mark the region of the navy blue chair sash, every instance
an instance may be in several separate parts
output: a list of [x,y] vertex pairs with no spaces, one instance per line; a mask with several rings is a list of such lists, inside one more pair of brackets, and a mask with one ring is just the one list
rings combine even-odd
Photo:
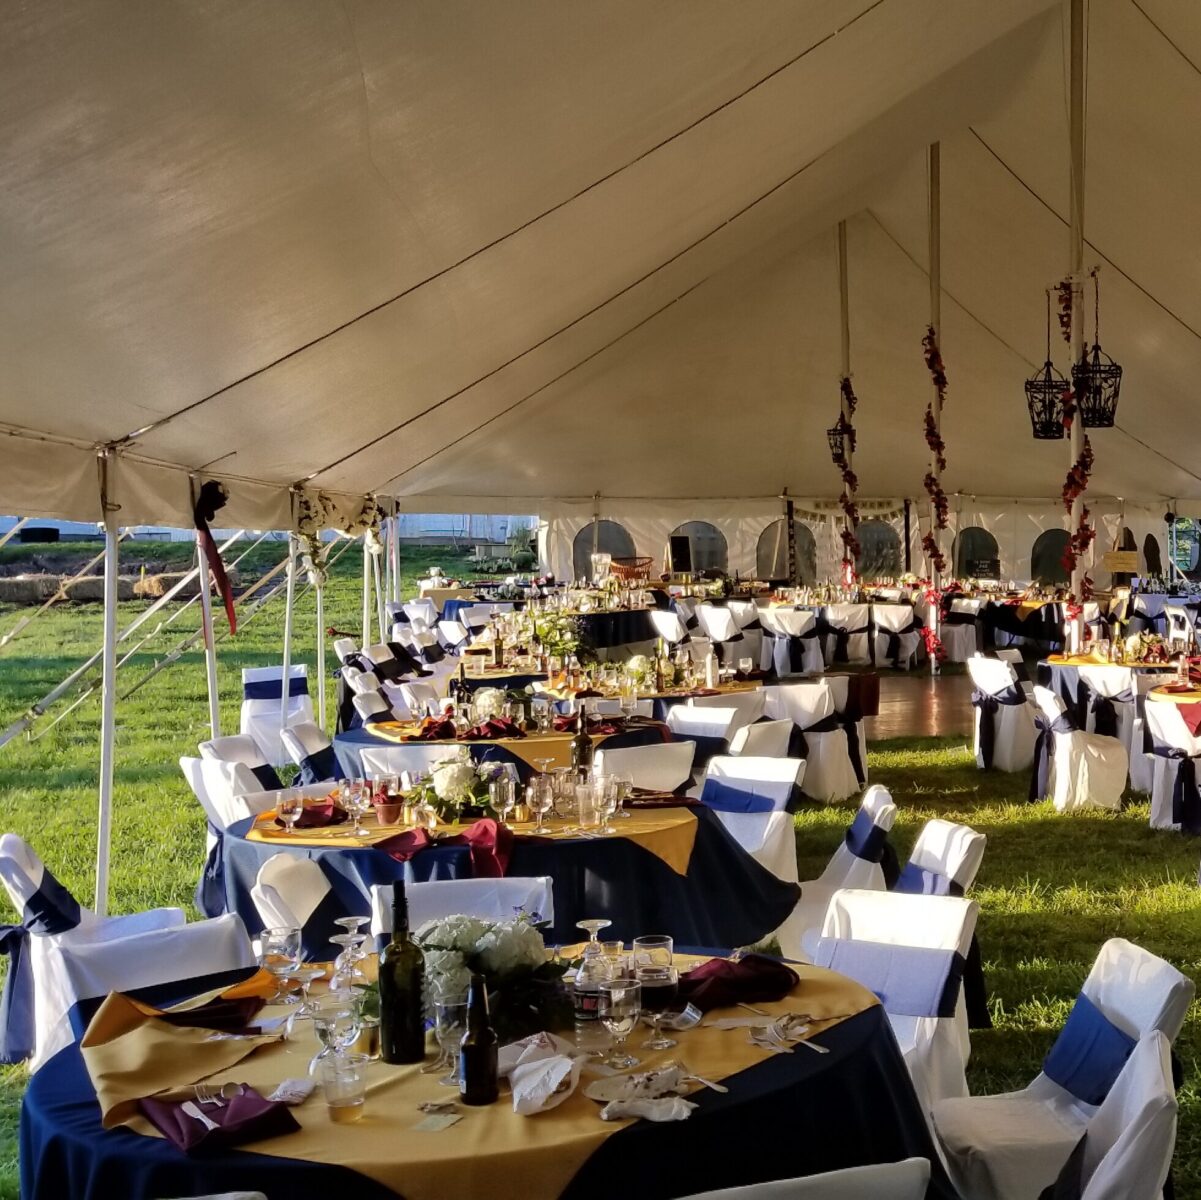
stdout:
[[361,723],[364,725],[395,720],[394,714],[388,710],[374,713],[362,718]]
[[977,617],[974,613],[952,610],[941,615],[941,623],[948,626],[955,625],[975,625],[977,622]]
[[746,790],[737,783],[710,776],[705,781],[700,799],[703,804],[717,811],[737,813],[764,813],[780,810],[784,807],[767,797]]
[[909,861],[901,870],[897,880],[890,890],[898,893],[943,896],[964,896],[964,888],[946,875],[923,868]]
[[1054,735],[1076,732],[1076,725],[1066,711],[1051,722],[1040,709],[1034,713],[1034,720],[1037,731],[1028,800],[1033,803],[1041,800],[1048,792],[1049,773],[1050,761]]
[[813,960],[815,964],[841,973],[857,981],[878,996],[888,1014],[901,1016],[949,1018],[955,1014],[963,978],[964,960],[956,951],[895,945],[849,939],[823,937],[819,940]]
[[[282,680],[264,680],[247,682],[243,684],[243,691],[244,699],[251,700],[274,700],[278,701],[282,699]],[[309,694],[307,677],[290,677],[288,691],[289,698]]]
[[[823,618],[820,621],[822,633],[834,637],[835,643],[832,661],[845,663],[849,661],[849,641],[851,636],[870,633],[870,625],[854,628],[840,628],[831,624]],[[868,638],[869,657],[874,663],[874,648],[870,637]]]
[[1078,996],[1067,1021],[1043,1063],[1043,1072],[1053,1081],[1084,1103],[1095,1106],[1102,1103],[1136,1044],[1136,1040],[1113,1024],[1082,991]]
[[275,790],[283,787],[283,783],[275,768],[269,764],[264,763],[248,767],[264,790]]
[[808,757],[808,747],[805,737],[805,733],[818,733],[833,732],[841,727],[846,737],[849,757],[858,781],[861,786],[866,783],[866,775],[864,771],[856,721],[845,713],[833,713],[813,724],[802,729],[796,729],[790,743],[790,755],[796,754],[802,757]]
[[979,744],[981,757],[984,769],[991,769],[993,765],[996,734],[996,716],[1001,705],[1010,706],[1020,706],[1026,703],[1025,694],[1018,685],[1012,684],[999,693],[991,693],[976,689],[971,693],[971,704],[980,710],[979,735]]
[[1190,756],[1187,750],[1162,741],[1146,730],[1151,742],[1149,752],[1158,757],[1176,761],[1178,765],[1173,786],[1172,801],[1172,821],[1180,826],[1181,830],[1195,836],[1201,835],[1201,793],[1198,789],[1195,758]]
[[786,645],[790,673],[803,673],[805,669],[804,658],[805,642],[810,641],[819,637],[819,630],[814,626],[804,633],[796,635],[782,633],[768,632],[765,636],[771,639],[773,646],[773,665],[775,660],[775,648],[782,644]]
[[869,813],[861,809],[857,814],[845,833],[845,844],[850,853],[861,860],[873,863],[881,863],[887,841],[887,831],[873,822]]
[[901,639],[904,635],[918,632],[922,627],[921,622],[915,617],[908,626],[898,631],[887,629],[878,629],[877,631],[885,634],[887,638],[886,658],[893,663],[894,668],[900,669]]
[[336,755],[331,744],[305,756],[301,761],[299,780],[302,785],[323,783],[337,779],[344,779],[345,775],[338,764]]

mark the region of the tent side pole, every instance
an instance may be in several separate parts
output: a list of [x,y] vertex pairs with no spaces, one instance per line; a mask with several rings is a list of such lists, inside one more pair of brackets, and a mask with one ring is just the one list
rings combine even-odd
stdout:
[[106,450],[100,460],[101,497],[105,531],[103,639],[102,658],[102,712],[101,716],[96,880],[94,910],[100,916],[107,914],[111,839],[115,732],[116,663],[116,639],[119,550],[116,518],[117,508],[109,499],[114,451]]
[[398,505],[394,500],[392,517],[390,550],[392,562],[393,594],[392,598],[394,602],[399,603],[403,602],[400,567],[400,526]]
[[371,626],[371,572],[370,555],[368,551],[366,534],[362,540],[362,565],[363,569],[362,586],[362,639],[361,644],[364,648],[371,644],[370,640]]
[[[1071,181],[1070,265],[1071,313],[1070,334],[1072,367],[1084,356],[1083,288],[1084,222],[1084,0],[1071,0],[1070,21],[1070,121]],[[1081,416],[1078,408],[1069,430],[1069,470],[1082,454],[1084,436]],[[1071,597],[1077,603],[1082,602],[1085,567],[1078,557],[1070,579]],[[1066,650],[1070,652],[1083,642],[1083,621],[1081,617],[1069,622]],[[1080,527],[1084,503],[1082,495],[1076,495],[1071,507],[1069,537]]]
[[288,532],[286,600],[284,620],[283,655],[281,682],[281,702],[280,725],[281,732],[287,728],[290,696],[290,674],[296,568],[295,539],[293,534]]
[[377,618],[380,644],[388,640],[388,631],[385,627],[386,617],[386,597],[381,582],[381,555],[377,553],[371,555]]
[[316,635],[316,683],[318,695],[318,724],[324,731],[326,726],[326,689],[325,678],[326,632],[324,622],[323,583],[319,581],[315,585],[317,630]]
[[209,711],[210,735],[214,739],[220,737],[220,721],[216,655],[213,633],[210,575],[202,541],[197,536],[196,543],[198,570],[198,582],[201,600],[202,627],[205,650],[206,681]]
[[[928,165],[929,173],[929,285],[930,325],[934,334],[935,345],[940,346],[941,328],[941,191],[940,142],[930,144]],[[930,604],[927,620],[934,639],[939,637],[940,605],[937,601]],[[935,386],[932,407],[935,435],[941,436],[941,397]],[[931,497],[930,507],[931,533],[936,549],[940,542],[937,513]],[[942,587],[941,573],[933,560],[930,565],[932,588],[936,595]],[[937,453],[931,455],[930,471],[939,482],[941,475]],[[929,658],[931,676],[939,675],[939,665],[936,653],[930,653]]]
[[[849,427],[854,420],[845,390],[841,385],[841,380],[849,379],[851,372],[851,335],[849,313],[849,283],[846,220],[838,222],[837,237],[840,301],[841,367],[840,392],[840,411],[842,422]],[[844,542],[842,556],[845,565],[841,567],[840,586],[850,587],[859,564],[849,561],[849,549]],[[852,469],[854,451],[848,439],[843,438],[843,450],[847,471]],[[843,530],[853,532],[849,516],[844,513],[842,520]]]

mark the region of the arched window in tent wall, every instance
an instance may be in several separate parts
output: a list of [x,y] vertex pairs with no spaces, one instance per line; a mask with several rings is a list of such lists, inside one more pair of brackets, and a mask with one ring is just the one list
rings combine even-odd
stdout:
[[961,530],[956,536],[954,542],[954,570],[956,578],[968,578],[982,576],[975,566],[985,562],[1000,561],[999,547],[996,539],[988,530],[978,526],[970,526]]
[[1048,529],[1041,533],[1035,541],[1031,551],[1031,577],[1034,582],[1052,585],[1067,584],[1071,579],[1062,562],[1063,556],[1069,541],[1068,531],[1061,529]]
[[[615,558],[633,557],[636,553],[634,540],[624,526],[612,520],[602,519],[597,524],[597,552],[608,553]],[[593,525],[591,521],[580,529],[573,540],[573,570],[575,579],[592,579],[591,555],[593,551]]]
[[857,565],[858,576],[865,581],[888,577],[895,578],[902,573],[902,551],[899,534],[892,525],[880,520],[869,520],[858,525],[857,536],[861,547]]
[[[785,520],[781,518],[767,525],[758,539],[756,561],[756,578],[763,580],[786,580],[788,576],[787,536]],[[799,521],[793,521],[799,577],[802,584],[811,585],[816,584],[816,544],[814,535],[807,525]]]
[[687,536],[690,542],[692,570],[696,572],[713,571],[726,571],[728,567],[728,551],[726,538],[717,527],[707,521],[689,521],[678,526],[672,532],[671,537]]

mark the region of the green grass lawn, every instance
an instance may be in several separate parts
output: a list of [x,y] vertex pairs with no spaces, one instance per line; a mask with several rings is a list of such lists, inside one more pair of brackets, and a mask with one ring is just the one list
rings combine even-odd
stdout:
[[[965,821],[988,835],[988,847],[974,893],[982,908],[979,931],[996,1028],[974,1035],[969,1081],[976,1092],[1020,1087],[1036,1073],[1102,941],[1119,933],[1166,957],[1196,979],[1201,971],[1201,896],[1196,889],[1199,843],[1148,829],[1146,801],[1132,800],[1120,814],[1059,816],[1046,804],[1024,804],[1026,778],[978,773],[962,738],[901,739],[873,744],[868,751],[872,779],[889,787],[901,810],[893,837],[903,859],[924,821],[933,815]],[[203,658],[196,648],[118,705],[110,911],[123,912],[171,903],[188,907],[203,857],[204,820],[178,769],[177,760],[208,735]],[[0,827],[25,836],[80,899],[91,902],[95,863],[98,702],[94,697],[40,740],[17,739],[0,750]],[[100,606],[53,609],[0,653],[0,728],[6,726],[100,645]],[[282,598],[219,648],[223,728],[237,731],[241,668],[280,661]],[[1201,1154],[1196,1125],[1201,1106],[1196,1087],[1199,1025],[1194,1011],[1176,1048],[1186,1070],[1175,1171],[1178,1196],[1201,1198]],[[818,875],[849,821],[851,805],[802,811],[795,820],[802,878]],[[25,1074],[19,1068],[0,1073],[0,1200],[16,1197],[16,1115]],[[361,561],[357,547],[343,555],[326,592],[326,624],[353,632],[359,626]],[[199,622],[195,605],[123,667],[120,686],[126,689]],[[432,562],[451,572],[467,570],[456,551],[425,547],[404,554],[405,592]],[[293,655],[312,664],[315,635],[314,597],[310,591],[298,601]],[[189,553],[157,542],[125,547],[126,561],[183,561]],[[254,553],[260,571],[282,557],[284,545],[272,542]],[[25,611],[0,606],[0,637]],[[144,606],[122,604],[122,628]],[[9,562],[20,549],[11,545],[0,553]]]

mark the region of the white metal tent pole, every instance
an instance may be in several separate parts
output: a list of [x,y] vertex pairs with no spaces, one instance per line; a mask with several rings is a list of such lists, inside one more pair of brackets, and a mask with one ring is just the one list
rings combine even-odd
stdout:
[[119,551],[116,519],[118,508],[110,499],[115,453],[110,447],[99,457],[101,502],[105,531],[104,595],[102,668],[102,706],[100,740],[98,830],[94,911],[102,916],[107,913],[111,835],[115,729],[116,667],[116,637]]
[[392,535],[392,522],[390,516],[383,518],[381,525],[381,531],[384,548],[384,559],[383,570],[384,592],[385,599],[393,600],[392,557],[391,553]]
[[[935,347],[941,345],[941,212],[940,143],[936,142],[929,146],[929,194],[928,198],[929,220],[929,283],[930,325],[933,331]],[[932,409],[936,437],[941,435],[941,398],[938,387],[934,386]],[[930,605],[927,617],[929,627],[936,638],[939,634],[940,604],[936,602]],[[933,497],[930,499],[931,533],[936,551],[940,548],[938,517]],[[935,593],[941,590],[941,575],[936,562],[930,564],[932,586]],[[937,482],[942,481],[937,452],[931,454],[930,470]],[[936,653],[929,655],[931,675],[936,675],[940,672]]]
[[288,532],[287,576],[283,644],[283,658],[281,682],[281,708],[280,725],[281,731],[287,728],[290,693],[291,650],[295,591],[296,563],[296,550],[294,533]]
[[324,731],[326,724],[326,688],[325,683],[326,665],[325,661],[326,649],[326,633],[324,621],[323,589],[325,585],[319,576],[314,585],[316,600],[316,620],[317,624],[316,643],[316,682],[318,697],[318,724]]
[[397,502],[393,500],[393,506],[391,550],[393,586],[392,600],[397,603],[403,602],[401,582],[400,545],[400,532],[399,511]]
[[27,524],[28,518],[22,517],[5,533],[0,536],[0,549]]
[[[1084,236],[1084,41],[1085,27],[1084,0],[1071,0],[1070,33],[1070,137],[1071,159],[1070,286],[1071,291],[1070,366],[1080,362],[1084,353],[1083,286]],[[1077,396],[1075,414],[1070,427],[1069,451],[1070,457],[1069,470],[1078,461],[1083,449],[1084,432]],[[1070,583],[1072,599],[1078,603],[1082,601],[1085,567],[1078,557],[1072,572]],[[1071,505],[1069,537],[1073,537],[1080,525],[1083,508],[1083,495],[1077,495]],[[1083,616],[1070,622],[1068,651],[1080,646],[1083,638]]]
[[[841,381],[849,378],[851,371],[851,339],[849,317],[849,288],[846,221],[840,221],[837,228],[840,300],[841,358],[840,405],[842,423],[848,427],[853,423],[853,415],[845,388],[841,386]],[[848,471],[852,470],[853,450],[849,438],[844,436],[842,440],[843,452]],[[846,531],[851,529],[849,517],[844,512],[843,527]],[[839,583],[848,586],[851,582],[844,574]],[[844,542],[842,558],[846,559],[849,549]]]
[[370,636],[371,630],[371,568],[366,536],[364,535],[362,541],[363,570],[362,587],[362,640],[361,645],[365,647],[371,644]]
[[371,556],[379,636],[379,642],[384,644],[388,639],[388,631],[385,627],[386,617],[386,599],[384,591],[381,585],[381,566],[379,553],[372,553]]
[[216,655],[213,632],[210,573],[201,539],[197,537],[196,544],[198,567],[198,582],[201,600],[202,629],[205,651],[206,679],[211,737],[220,738],[220,721]]

